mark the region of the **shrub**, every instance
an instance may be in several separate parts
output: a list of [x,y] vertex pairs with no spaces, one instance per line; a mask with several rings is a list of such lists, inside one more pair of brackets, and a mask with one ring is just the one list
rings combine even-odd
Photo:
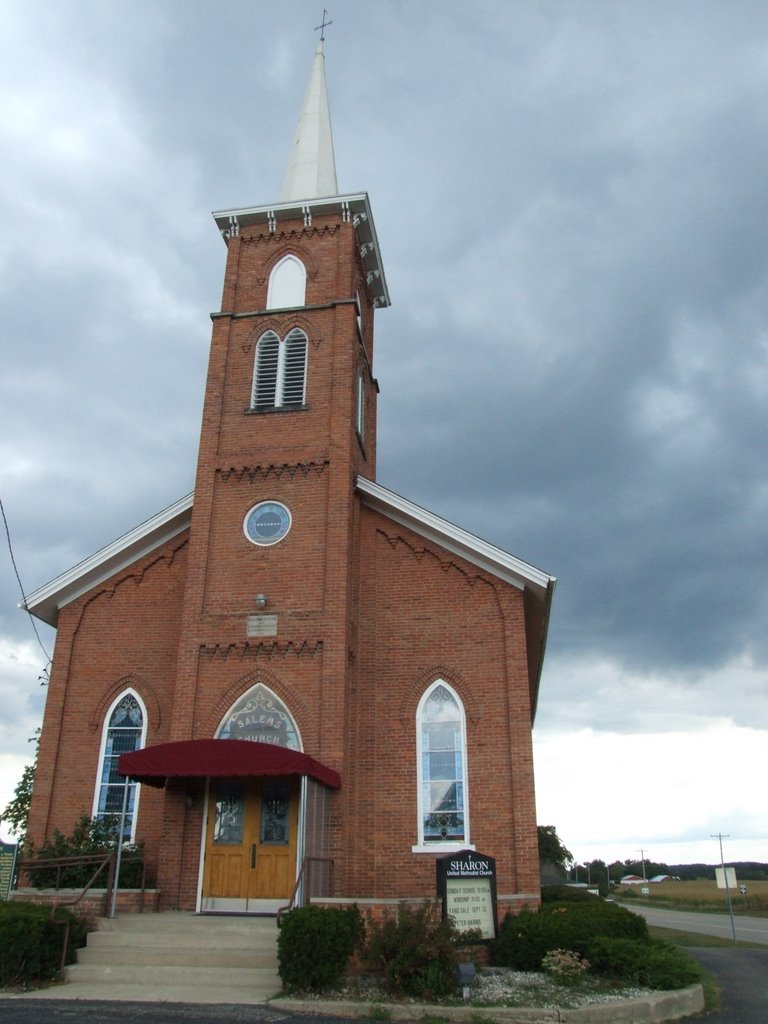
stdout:
[[356,906],[342,910],[310,906],[290,910],[282,919],[278,939],[278,955],[279,973],[285,988],[291,990],[322,990],[338,984],[345,974],[349,958],[362,941],[364,930],[362,919]]
[[[0,987],[7,988],[18,987],[25,988],[53,980],[58,976],[65,928],[51,922],[51,908],[11,901],[0,903]],[[66,964],[74,961],[77,948],[84,944],[86,931],[82,923],[66,910],[60,909],[55,913],[57,921],[69,920],[70,927],[66,958]]]
[[546,904],[537,912],[526,911],[516,916],[507,914],[500,927],[498,938],[491,943],[492,963],[524,970],[539,970],[546,953],[554,949],[567,949],[588,957],[593,940],[600,936],[650,941],[647,925],[644,919],[617,905],[595,899],[592,903]]
[[475,938],[474,933],[459,932],[451,918],[443,918],[438,904],[427,901],[415,909],[403,903],[399,905],[397,918],[373,925],[363,954],[365,963],[370,969],[384,975],[393,993],[431,1000],[455,994],[457,988],[456,971],[462,948]]
[[[116,846],[117,819],[97,819],[83,815],[76,823],[70,836],[65,836],[57,829],[46,843],[37,850],[30,843],[25,850],[25,858],[41,860],[68,857],[107,854]],[[83,888],[89,881],[98,867],[97,863],[76,865],[61,870],[59,886],[63,888]],[[120,883],[121,888],[137,888],[141,885],[142,867],[139,859],[121,863]],[[48,867],[26,869],[31,885],[41,888],[54,887],[57,881],[57,869]],[[123,846],[123,857],[141,853],[141,845]],[[106,867],[95,883],[100,887],[105,887],[107,879]]]
[[598,972],[631,984],[638,984],[652,989],[669,990],[682,988],[701,980],[702,972],[696,963],[681,949],[665,941],[654,939],[646,942],[628,939],[603,937],[596,938],[591,948],[590,959],[593,968]]
[[669,990],[682,988],[701,981],[703,974],[698,964],[683,950],[663,940],[653,939],[650,944],[649,958],[647,972],[644,982],[649,988],[660,990]]
[[600,936],[595,939],[590,948],[590,962],[594,970],[602,974],[625,981],[630,984],[639,984],[644,970],[650,943],[629,939]]
[[561,949],[550,950],[543,958],[542,965],[544,971],[565,985],[575,986],[581,984],[587,971],[590,966],[590,962],[573,951]]

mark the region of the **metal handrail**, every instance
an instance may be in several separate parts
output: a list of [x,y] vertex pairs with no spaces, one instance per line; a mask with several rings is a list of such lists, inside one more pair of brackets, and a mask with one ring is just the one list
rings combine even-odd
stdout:
[[[43,867],[55,867],[57,872],[55,889],[60,890],[61,871],[68,867],[97,863],[97,868],[76,899],[61,902],[53,901],[51,908],[50,920],[53,925],[65,927],[59,967],[59,980],[63,977],[66,960],[70,929],[70,919],[56,920],[56,911],[62,908],[78,906],[103,870],[108,866],[107,884],[105,890],[104,917],[111,904],[111,897],[116,885],[115,870],[117,851],[113,850],[107,854],[83,855],[65,857],[21,860],[18,864],[19,871]],[[129,854],[122,858],[124,862],[140,860],[142,864],[141,905],[143,910],[143,898],[146,886],[146,866],[142,854]]]
[[[331,880],[333,875],[334,860],[330,858],[306,856],[303,860],[295,885],[288,903],[278,909],[276,917],[278,927],[280,927],[282,915],[294,908],[297,895],[304,879],[305,871],[311,864],[322,863],[329,864],[331,869]],[[330,887],[332,890],[332,879]]]
[[[105,914],[109,907],[113,890],[115,886],[115,866],[117,851],[113,850],[107,853],[40,859],[33,858],[21,860],[18,864],[19,871],[32,871],[37,868],[56,868],[56,883],[54,889],[59,890],[62,870],[78,865],[97,864],[96,869],[76,899],[55,903],[54,906],[77,906],[92,887],[104,868],[108,867],[104,909]],[[143,897],[146,887],[146,866],[142,853],[123,855],[122,862],[140,861],[142,866],[141,890],[143,907]]]

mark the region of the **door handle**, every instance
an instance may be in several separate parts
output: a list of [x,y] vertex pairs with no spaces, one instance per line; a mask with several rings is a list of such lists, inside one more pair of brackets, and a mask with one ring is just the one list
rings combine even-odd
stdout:
[[257,844],[252,842],[251,847],[251,869],[254,869],[256,865],[257,849]]

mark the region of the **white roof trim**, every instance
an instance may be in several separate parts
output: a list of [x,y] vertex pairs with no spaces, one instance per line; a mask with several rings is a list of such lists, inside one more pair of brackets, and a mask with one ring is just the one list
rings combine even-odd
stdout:
[[43,621],[55,627],[60,609],[109,577],[157,548],[170,539],[184,531],[190,524],[193,499],[192,492],[159,513],[29,595],[22,607]]
[[224,239],[236,236],[243,227],[257,226],[275,232],[282,223],[289,220],[302,219],[309,225],[313,213],[320,215],[326,213],[335,214],[354,223],[370,290],[377,306],[386,307],[391,305],[383,267],[383,263],[368,196],[366,192],[362,192],[326,197],[308,198],[251,207],[214,211],[212,215]]
[[357,488],[367,505],[427,539],[435,542],[460,557],[500,578],[519,589],[529,588],[545,599],[557,583],[555,578],[508,553],[426,510],[397,494],[363,477],[357,476]]

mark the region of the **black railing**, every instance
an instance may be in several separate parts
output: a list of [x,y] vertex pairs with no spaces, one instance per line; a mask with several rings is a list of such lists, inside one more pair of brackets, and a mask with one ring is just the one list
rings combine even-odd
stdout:
[[[277,911],[277,925],[280,926],[282,915],[296,906],[297,897],[301,892],[301,901],[299,905],[306,905],[313,896],[331,895],[333,888],[333,880],[334,862],[331,858],[311,857],[305,857],[302,863],[300,871],[288,903]],[[322,870],[324,877],[319,886],[324,892],[316,891],[318,870],[319,865],[326,865]]]
[[[70,918],[56,919],[56,913],[58,909],[77,907],[82,901],[104,870],[107,869],[103,911],[101,916],[109,916],[116,887],[116,872],[117,850],[106,853],[90,855],[21,860],[17,865],[19,872],[26,873],[32,882],[37,870],[56,870],[56,884],[51,887],[58,891],[61,887],[62,872],[76,868],[96,864],[96,869],[83,887],[77,898],[64,901],[56,901],[52,902],[50,919],[52,924],[65,927],[59,971],[60,979],[65,967],[70,928]],[[146,869],[142,854],[124,854],[121,859],[121,864],[132,861],[141,863],[141,909],[143,909],[143,899],[146,886]],[[80,884],[71,888],[80,889]]]

